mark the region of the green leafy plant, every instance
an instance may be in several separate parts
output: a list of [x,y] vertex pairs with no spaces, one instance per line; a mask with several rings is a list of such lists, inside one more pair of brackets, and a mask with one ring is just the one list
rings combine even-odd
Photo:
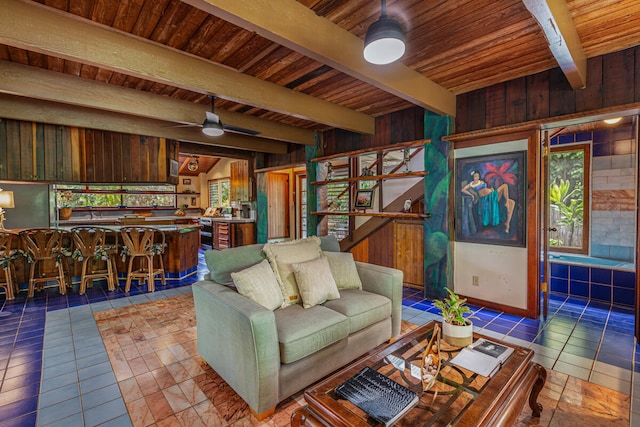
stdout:
[[441,300],[434,300],[434,305],[441,311],[444,321],[453,325],[464,326],[467,324],[467,319],[475,317],[471,316],[464,317],[464,315],[469,315],[472,313],[470,309],[466,304],[466,298],[462,298],[449,289],[445,288],[449,296]]

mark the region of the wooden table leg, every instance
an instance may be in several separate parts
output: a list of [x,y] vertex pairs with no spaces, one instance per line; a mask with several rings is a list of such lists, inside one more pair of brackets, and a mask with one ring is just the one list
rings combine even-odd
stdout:
[[304,406],[294,411],[291,417],[291,427],[325,427],[325,425],[316,418],[312,414],[307,406]]
[[532,410],[532,417],[540,417],[542,410],[542,405],[539,403],[537,401],[539,394],[543,388],[546,380],[547,374],[545,368],[535,362],[532,367],[532,368],[535,373],[536,378],[529,396],[529,405]]

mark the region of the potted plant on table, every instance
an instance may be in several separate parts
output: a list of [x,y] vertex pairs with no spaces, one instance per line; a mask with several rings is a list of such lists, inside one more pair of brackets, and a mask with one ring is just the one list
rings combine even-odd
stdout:
[[60,191],[59,197],[60,195],[61,206],[59,209],[59,220],[67,220],[71,218],[72,210],[70,203],[73,196],[71,190]]
[[466,299],[459,296],[449,289],[445,288],[448,293],[448,297],[441,300],[434,300],[434,305],[440,310],[443,317],[443,326],[442,328],[443,338],[448,344],[459,347],[467,346],[473,342],[473,325],[470,319],[472,318],[470,309],[466,304]]

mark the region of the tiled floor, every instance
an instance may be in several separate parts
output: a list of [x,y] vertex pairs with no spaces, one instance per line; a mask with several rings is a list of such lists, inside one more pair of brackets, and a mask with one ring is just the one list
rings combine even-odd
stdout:
[[[23,291],[14,302],[7,302],[0,296],[0,416],[0,426],[99,425],[123,426],[131,423],[118,382],[120,372],[109,354],[100,334],[93,314],[177,295],[190,293],[190,285],[207,270],[202,264],[198,274],[179,282],[168,282],[167,288],[158,287],[153,295],[136,288],[126,295],[121,289],[110,293],[97,284],[84,296],[78,296],[76,290],[67,296],[59,296],[57,290],[49,289],[27,302]],[[631,425],[640,425],[640,387],[633,373],[634,357],[637,352],[633,336],[634,313],[627,309],[603,307],[583,300],[551,298],[548,319],[535,320],[512,316],[474,306],[474,326],[480,333],[534,348],[537,362],[554,371],[554,381],[563,383],[562,391],[582,381],[616,390],[626,395],[632,394]],[[439,317],[431,302],[424,300],[418,291],[404,288],[403,320],[419,324]],[[121,357],[129,361],[131,355],[123,352]]]

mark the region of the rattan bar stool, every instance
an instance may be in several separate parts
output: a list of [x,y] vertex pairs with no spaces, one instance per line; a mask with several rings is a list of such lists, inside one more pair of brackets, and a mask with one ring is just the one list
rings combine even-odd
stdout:
[[[109,253],[105,244],[106,234],[109,230],[100,227],[86,226],[84,227],[75,227],[71,229],[74,246],[72,257],[82,263],[80,287],[79,294],[83,295],[86,291],[87,286],[91,287],[93,279],[104,278],[107,282],[109,291],[115,290],[113,266],[113,252]],[[104,268],[97,268],[97,262],[104,262],[107,266]]]
[[[165,245],[165,237],[163,231],[150,227],[124,227],[120,230],[123,243],[123,255],[129,257],[128,269],[125,289],[126,293],[130,290],[131,280],[135,278],[140,282],[148,281],[148,291],[151,292],[155,291],[155,284],[154,280],[155,276],[159,275],[161,279],[163,286],[166,285],[164,273],[164,269],[162,257]],[[140,264],[137,270],[132,269],[135,258],[139,259]],[[154,267],[154,256],[159,256],[158,267]]]
[[28,289],[28,298],[33,297],[35,288],[38,283],[40,291],[44,288],[44,283],[51,281],[57,281],[58,283],[60,294],[66,294],[66,284],[63,263],[64,262],[65,250],[63,243],[64,231],[56,229],[39,228],[21,231],[19,234],[25,250],[25,255],[30,265],[30,269]]
[[14,243],[17,239],[17,234],[4,230],[0,230],[0,270],[3,274],[3,276],[0,280],[0,288],[4,288],[6,293],[6,300],[13,300],[18,291],[15,270],[14,261],[19,255],[16,248],[14,248]]

